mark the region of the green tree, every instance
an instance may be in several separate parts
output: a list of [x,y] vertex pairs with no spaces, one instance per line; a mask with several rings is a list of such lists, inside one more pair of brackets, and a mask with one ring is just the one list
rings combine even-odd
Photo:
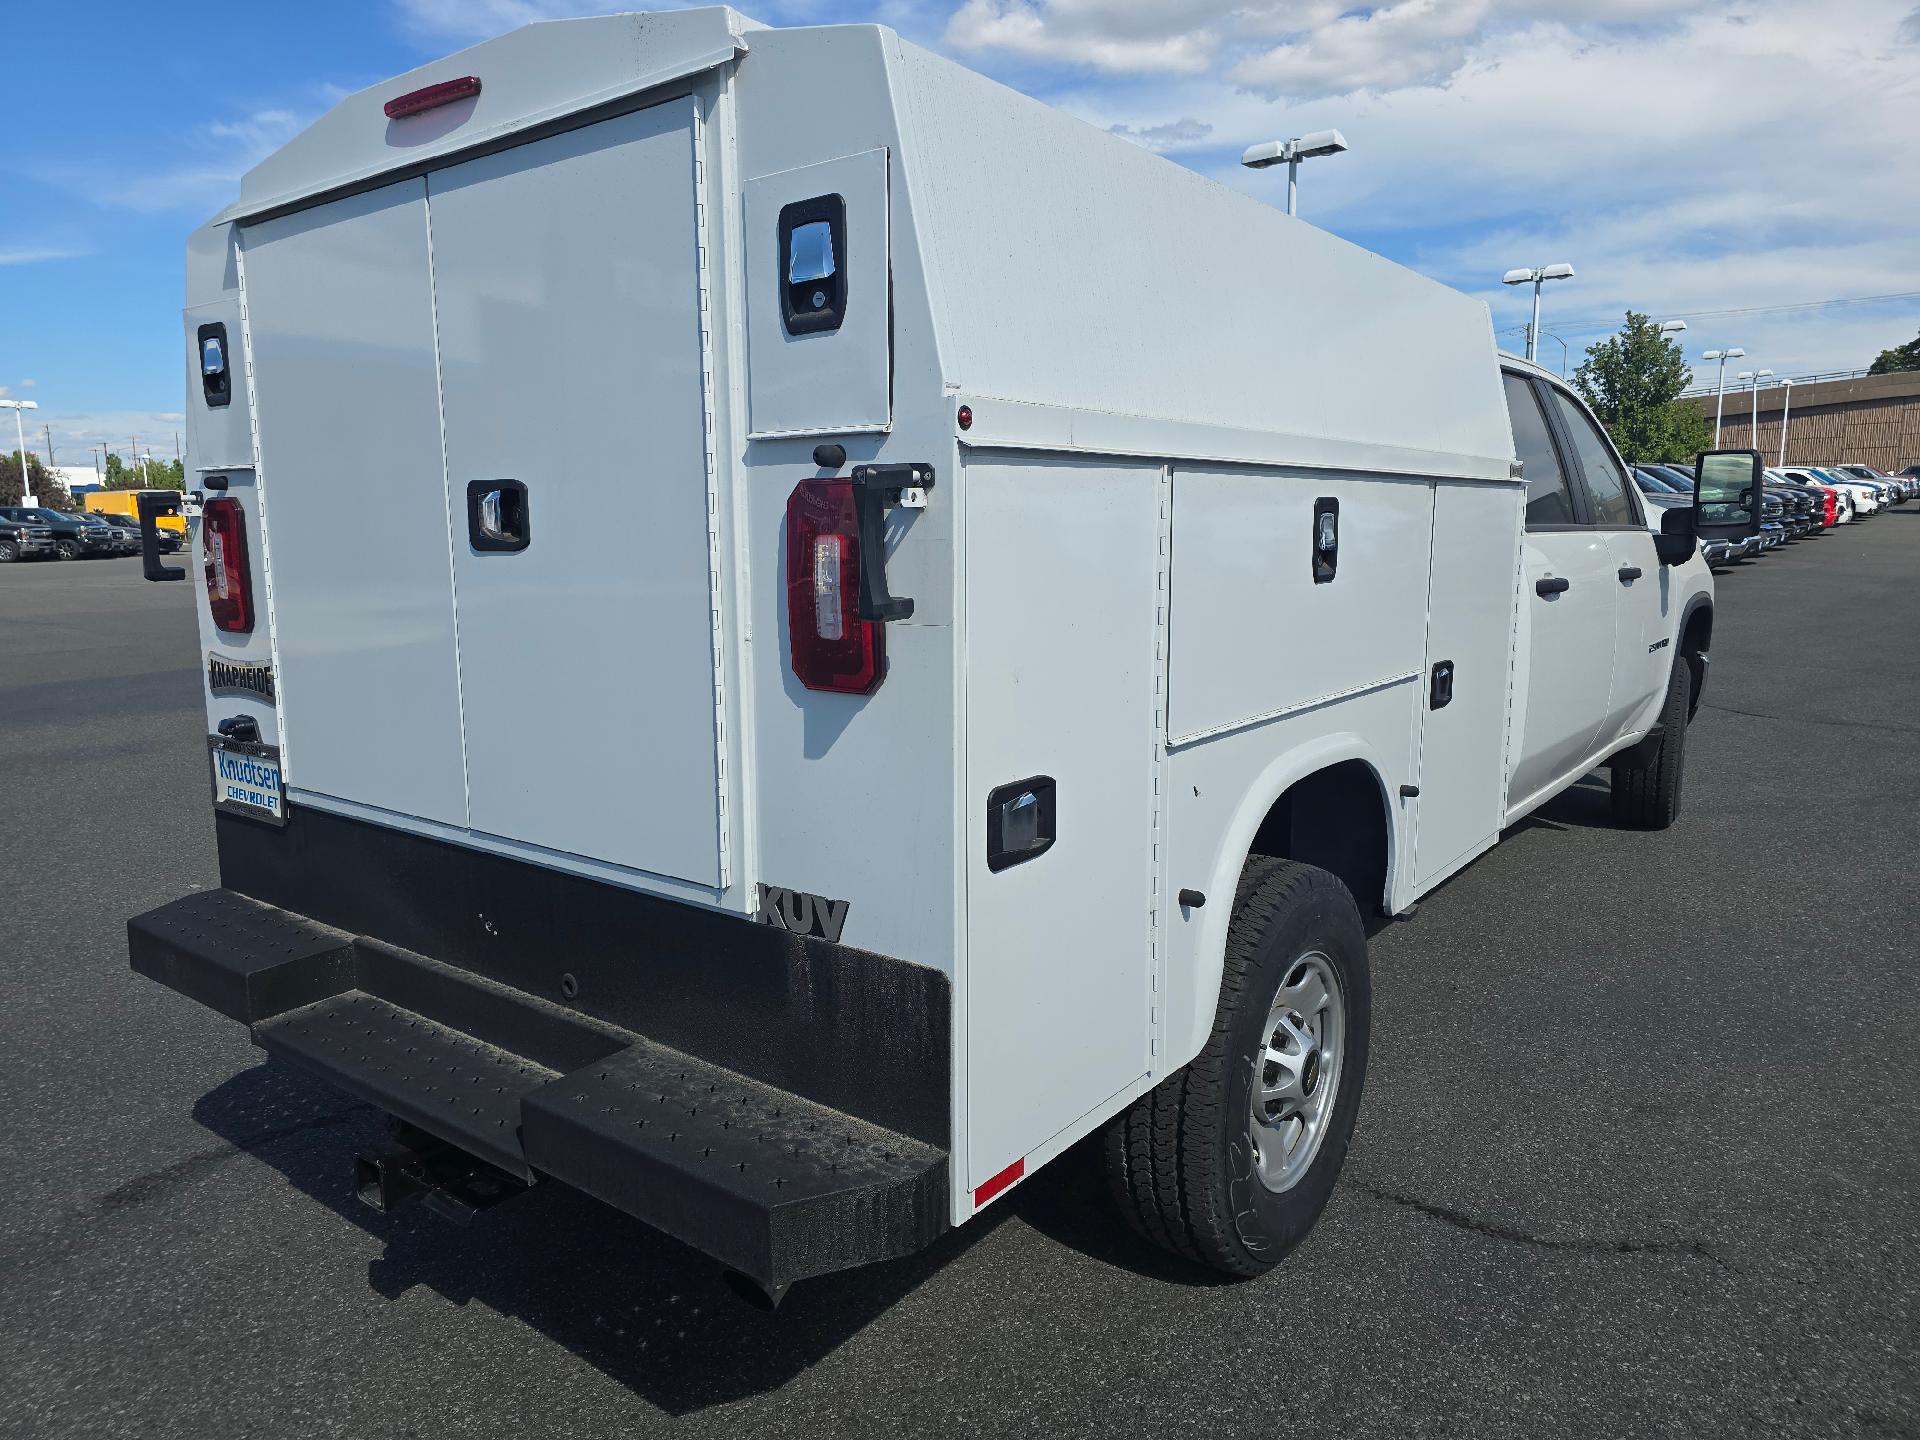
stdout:
[[1712,425],[1698,408],[1676,398],[1694,378],[1677,343],[1661,333],[1645,314],[1628,311],[1621,332],[1589,347],[1572,380],[1628,462],[1685,459],[1710,446]]
[[[59,510],[75,510],[79,508],[65,489],[52,475],[36,454],[27,452],[27,470],[32,492],[40,505]],[[16,450],[0,458],[0,504],[17,505],[22,499],[20,452]]]
[[1869,374],[1885,374],[1906,371],[1920,370],[1920,335],[1914,341],[1882,351],[1869,368]]
[[129,464],[113,451],[106,455],[106,469],[103,484],[108,490],[159,489],[184,490],[184,468],[181,461],[143,461]]

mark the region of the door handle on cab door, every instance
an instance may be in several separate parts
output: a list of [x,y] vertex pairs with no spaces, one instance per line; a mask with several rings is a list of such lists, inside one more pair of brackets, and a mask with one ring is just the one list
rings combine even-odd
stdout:
[[1636,566],[1623,566],[1617,571],[1620,583],[1627,584],[1642,577],[1643,572],[1641,568]]
[[1565,578],[1557,577],[1548,577],[1537,581],[1535,588],[1538,595],[1545,597],[1561,593],[1570,589],[1571,581]]

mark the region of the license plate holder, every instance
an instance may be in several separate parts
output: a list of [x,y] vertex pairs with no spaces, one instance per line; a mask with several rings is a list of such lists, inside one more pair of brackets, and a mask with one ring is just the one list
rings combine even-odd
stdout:
[[278,747],[209,736],[208,741],[214,808],[278,827],[286,824],[286,797]]

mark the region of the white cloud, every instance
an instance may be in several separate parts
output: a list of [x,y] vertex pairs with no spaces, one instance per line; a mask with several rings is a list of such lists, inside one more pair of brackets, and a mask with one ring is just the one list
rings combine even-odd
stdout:
[[88,251],[81,248],[41,246],[36,247],[0,248],[0,266],[23,265],[76,258],[86,255]]
[[1153,126],[1133,127],[1124,124],[1115,124],[1109,127],[1110,132],[1152,151],[1163,153],[1193,148],[1205,142],[1213,133],[1213,125],[1191,118],[1181,119]]
[[945,44],[965,53],[1001,52],[1027,60],[1086,66],[1108,72],[1196,74],[1208,69],[1221,39],[1218,29],[1193,23],[1209,6],[1184,7],[1169,25],[1166,6],[1138,0],[1055,0],[1043,7],[1032,0],[964,0],[946,27]]
[[1359,90],[1387,90],[1442,83],[1462,68],[1469,48],[1493,13],[1492,0],[1404,0],[1374,10],[1343,15],[1294,39],[1244,59],[1230,71],[1233,81],[1265,94],[1297,96],[1350,93]]
[[[182,212],[198,218],[232,201],[241,175],[291,138],[343,93],[336,87],[312,87],[313,102],[298,110],[284,104],[264,107],[223,120],[209,122],[185,134],[175,148],[175,163],[156,167],[137,167],[123,160],[103,160],[94,156],[66,165],[52,164],[36,168],[35,178],[100,206],[143,214]],[[30,258],[62,258],[57,255],[34,255]]]

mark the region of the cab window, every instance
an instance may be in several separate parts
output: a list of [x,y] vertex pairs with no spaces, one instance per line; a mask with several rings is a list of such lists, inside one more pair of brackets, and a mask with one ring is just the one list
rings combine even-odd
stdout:
[[1639,528],[1641,522],[1628,496],[1624,472],[1610,445],[1583,408],[1562,392],[1554,389],[1552,396],[1581,467],[1593,509],[1592,523],[1601,529]]
[[1576,521],[1569,485],[1533,387],[1524,377],[1510,372],[1502,372],[1513,433],[1515,457],[1520,461],[1527,488],[1526,525],[1530,529],[1575,525]]

